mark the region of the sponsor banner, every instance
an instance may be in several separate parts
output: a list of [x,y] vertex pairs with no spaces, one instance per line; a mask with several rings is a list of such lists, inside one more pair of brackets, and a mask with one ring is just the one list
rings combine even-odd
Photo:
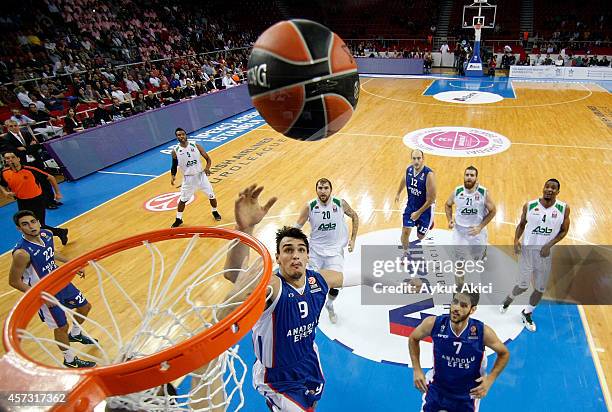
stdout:
[[416,130],[405,135],[403,139],[404,144],[413,149],[417,148],[426,153],[437,155],[455,157],[473,157],[494,155],[502,152],[508,149],[511,144],[508,138],[504,136],[494,132],[481,129],[462,127],[435,127]]
[[612,80],[612,68],[604,67],[567,67],[545,66],[510,66],[510,78],[535,78],[563,80]]
[[436,100],[452,103],[461,104],[486,104],[495,103],[503,100],[503,97],[495,93],[476,91],[447,91],[438,93],[433,96]]
[[[265,120],[260,116],[258,112],[254,111],[255,112],[248,113],[235,119],[221,123],[212,128],[203,131],[189,136],[189,142],[198,143],[202,144],[207,142],[220,143],[246,133],[265,124]],[[171,154],[173,149],[179,144],[175,143],[159,152],[166,154]]]

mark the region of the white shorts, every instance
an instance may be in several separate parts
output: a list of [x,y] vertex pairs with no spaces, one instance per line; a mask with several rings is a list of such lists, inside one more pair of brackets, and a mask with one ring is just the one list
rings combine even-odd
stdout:
[[469,235],[469,228],[457,225],[456,224],[452,231],[452,244],[459,247],[455,249],[455,258],[461,260],[479,260],[484,258],[488,241],[488,235],[486,229],[483,229],[478,235],[474,236]]
[[344,258],[343,254],[344,252],[342,249],[338,254],[331,256],[325,256],[317,254],[313,249],[310,249],[309,254],[309,262],[316,270],[327,269],[342,272],[344,264]]
[[528,246],[523,246],[518,260],[519,268],[519,272],[517,281],[517,285],[522,289],[527,289],[532,281],[534,289],[540,292],[544,292],[546,288],[551,271],[551,254],[547,257],[540,257],[540,247]]
[[216,198],[212,188],[212,187],[205,173],[201,172],[195,175],[190,175],[184,176],[181,188],[180,199],[181,202],[187,203],[191,198],[194,194],[196,190],[200,190],[206,194],[210,200]]

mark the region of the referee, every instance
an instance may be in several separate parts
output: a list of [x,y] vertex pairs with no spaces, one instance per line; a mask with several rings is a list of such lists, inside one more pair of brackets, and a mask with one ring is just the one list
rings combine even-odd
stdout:
[[21,162],[14,152],[5,152],[3,155],[6,167],[2,170],[0,181],[0,191],[4,196],[16,199],[19,210],[31,210],[40,222],[42,227],[49,230],[60,239],[62,245],[66,245],[68,241],[68,229],[50,227],[45,224],[45,217],[47,202],[46,198],[41,188],[40,181],[43,179],[47,180],[54,188],[56,202],[62,198],[56,179],[51,175],[37,168],[29,166],[22,166]]

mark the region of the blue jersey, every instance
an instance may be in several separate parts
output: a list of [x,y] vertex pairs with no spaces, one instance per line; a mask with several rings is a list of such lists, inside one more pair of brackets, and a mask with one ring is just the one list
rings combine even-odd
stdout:
[[444,393],[451,396],[469,397],[469,391],[480,384],[475,380],[485,374],[486,368],[486,357],[484,343],[484,322],[470,318],[465,329],[457,337],[451,327],[450,315],[437,316],[431,334],[433,345],[434,359],[433,380],[430,384]]
[[276,276],[280,277],[280,289],[276,299],[266,310],[253,329],[252,335],[255,353],[258,360],[265,368],[290,368],[298,365],[303,361],[317,355],[314,345],[316,328],[318,324],[321,311],[325,303],[326,297],[329,289],[321,274],[312,270],[306,270],[304,291],[300,292],[287,283],[277,271]]
[[406,186],[408,194],[407,209],[413,212],[421,208],[426,201],[427,192],[426,189],[426,183],[428,175],[432,171],[428,166],[423,166],[422,170],[417,174],[415,175],[414,166],[409,166],[406,171]]
[[25,250],[30,255],[30,263],[22,276],[23,282],[30,286],[34,285],[41,279],[57,268],[54,256],[54,246],[52,233],[46,229],[42,229],[40,233],[41,244],[27,240],[24,236],[13,248],[13,253],[19,249]]

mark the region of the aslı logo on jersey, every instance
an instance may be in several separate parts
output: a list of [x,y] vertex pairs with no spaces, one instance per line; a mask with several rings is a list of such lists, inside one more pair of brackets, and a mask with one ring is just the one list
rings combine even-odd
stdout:
[[317,229],[317,230],[322,231],[326,231],[335,230],[336,228],[336,224],[334,223],[321,223]]
[[474,208],[470,208],[466,207],[459,212],[463,215],[469,216],[472,215],[476,215],[478,214],[478,210]]
[[[361,286],[343,288],[342,298],[335,301],[334,306],[339,321],[335,324],[331,324],[327,316],[320,316],[319,329],[330,339],[338,342],[358,356],[379,362],[407,365],[411,366],[407,342],[407,338],[423,319],[449,313],[449,305],[435,305],[433,299],[422,295],[414,295],[407,298],[408,305],[376,305],[362,304]],[[493,329],[503,342],[516,339],[523,329],[520,319],[521,305],[511,305],[506,315],[499,314],[498,306],[488,305],[479,305],[473,317],[482,321]],[[388,229],[372,232],[357,237],[354,253],[345,253],[345,272],[360,271],[362,258],[362,245],[388,245],[400,238],[401,229]],[[511,290],[514,282],[514,272],[518,272],[518,266],[514,259],[497,248],[489,248],[486,265],[505,268],[508,275],[503,277],[500,284],[495,284],[496,289]],[[438,229],[431,229],[422,244],[431,246],[452,244],[452,236],[450,231]],[[430,337],[421,346],[421,363],[424,368],[431,368],[433,364],[433,347]],[[448,335],[448,331],[441,329],[439,334]],[[416,239],[416,233],[413,232],[411,241]],[[445,250],[441,246],[434,249],[441,251]]]
[[538,226],[537,227],[533,229],[532,234],[541,235],[549,235],[552,233],[552,229],[551,228]]

